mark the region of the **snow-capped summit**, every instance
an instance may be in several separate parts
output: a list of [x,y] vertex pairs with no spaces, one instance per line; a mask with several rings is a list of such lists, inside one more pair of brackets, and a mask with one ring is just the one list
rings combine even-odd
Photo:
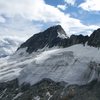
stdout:
[[27,52],[32,53],[34,51],[38,51],[36,50],[41,49],[45,47],[46,47],[50,48],[56,46],[64,46],[65,44],[65,42],[68,37],[64,30],[63,29],[60,25],[56,25],[56,26],[51,27],[44,31],[34,35],[24,43],[21,45],[19,49],[22,48],[28,47],[27,48]]
[[44,31],[34,35],[21,45],[18,49],[18,50],[23,48],[27,48],[26,52],[27,51],[29,53],[31,53],[40,49],[46,48],[59,47],[67,47],[72,45],[82,43],[83,45],[83,43],[85,44],[87,42],[88,38],[88,36],[78,35],[73,35],[69,38],[64,30],[61,26],[62,25],[55,25],[57,26],[53,26]]

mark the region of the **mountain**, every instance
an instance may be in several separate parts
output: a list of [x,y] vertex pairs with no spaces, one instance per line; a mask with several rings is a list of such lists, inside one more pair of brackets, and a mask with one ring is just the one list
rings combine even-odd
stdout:
[[67,47],[72,45],[81,43],[86,44],[84,43],[88,40],[88,36],[78,35],[73,35],[69,38],[63,29],[60,25],[55,26],[51,27],[44,31],[34,35],[21,45],[18,49],[27,47],[27,52],[31,53],[40,49],[47,48],[45,47],[49,48],[56,47],[56,46],[61,47]]
[[[43,32],[34,35],[21,45],[18,49],[12,56],[0,59],[0,99],[3,100],[100,100],[100,95],[99,97],[100,89],[100,58],[99,53],[100,55],[100,50],[95,47],[99,46],[97,44],[93,45],[88,44],[91,42],[90,39],[92,35],[94,36],[94,31],[91,35],[91,36],[75,35],[68,37],[63,29],[60,25],[58,25],[49,28]],[[95,36],[91,38],[95,41]],[[95,35],[100,34],[98,31]],[[96,38],[99,39],[99,37]]]
[[24,43],[23,43],[19,49],[22,48],[28,47],[27,48],[27,52],[32,53],[34,51],[38,51],[36,50],[41,49],[45,47],[49,47],[50,48],[56,46],[64,46],[68,37],[63,29],[60,25],[56,25],[58,26],[54,26],[49,28],[43,32],[41,32],[37,34],[34,35]]
[[100,47],[100,28],[96,30],[90,35],[90,37],[88,41],[88,45],[96,47]]
[[81,35],[71,35],[69,38],[67,35],[61,26],[62,25],[57,25],[52,27],[51,27],[44,31],[36,34],[34,35],[21,45],[18,49],[19,50],[21,48],[27,48],[26,52],[27,51],[29,53],[31,53],[40,49],[46,48],[59,47],[66,47],[71,46],[77,44],[81,44],[85,45],[86,41],[89,46],[100,47],[100,29],[95,30],[90,36],[91,37],[87,36],[84,36],[80,34]]

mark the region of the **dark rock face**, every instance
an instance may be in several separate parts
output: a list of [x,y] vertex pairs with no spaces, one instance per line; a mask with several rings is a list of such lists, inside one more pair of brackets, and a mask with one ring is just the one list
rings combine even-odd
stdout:
[[[61,83],[57,83],[49,79],[44,79],[38,83],[34,85],[30,86],[32,85],[26,83],[21,85],[18,85],[18,83],[17,79],[15,80],[13,80],[9,82],[1,83],[0,84],[0,100],[100,100],[100,82],[99,82],[96,80],[95,80],[88,84],[83,86],[74,85],[70,85],[66,87],[67,86],[63,84],[63,86]],[[38,98],[40,99],[35,99]]]
[[[0,82],[0,100],[49,100],[50,96],[51,94],[51,96],[54,95],[55,91],[56,92],[60,91],[65,87],[59,84],[61,83],[57,83],[49,79],[44,79],[38,83],[32,86],[31,85],[27,83],[20,85],[18,85],[18,81],[15,81],[18,79],[10,81],[9,82],[1,83]],[[34,98],[39,98],[38,97],[42,99],[36,99]],[[2,87],[4,88],[1,89],[1,87]]]
[[55,46],[62,47],[66,47],[71,46],[75,44],[81,44],[85,45],[86,41],[89,46],[100,47],[100,29],[95,30],[91,35],[89,38],[89,36],[77,35],[72,35],[69,37],[68,37],[63,29],[60,25],[56,25],[58,26],[54,26],[49,28],[43,32],[41,32],[37,34],[34,35],[21,45],[18,49],[27,47],[27,52],[30,53],[31,53],[38,50],[39,49],[43,49],[45,47],[51,48]]
[[34,51],[38,51],[36,50],[41,49],[45,47],[46,46],[50,48],[54,46],[62,46],[66,45],[64,44],[66,40],[59,37],[58,36],[58,32],[62,35],[64,35],[67,39],[67,36],[65,32],[61,26],[59,25],[55,26],[49,28],[43,32],[41,32],[37,34],[34,35],[24,43],[22,44],[20,48],[28,47],[27,52],[32,53]]
[[90,36],[88,41],[88,45],[96,47],[100,47],[100,29],[98,29],[94,31]]
[[66,34],[62,27],[59,25],[55,26],[49,28],[43,32],[41,32],[37,34],[34,35],[19,47],[18,49],[27,47],[27,52],[32,53],[34,51],[38,51],[36,50],[41,49],[45,47],[51,48],[55,46],[62,47],[66,47],[76,44],[80,44],[78,43],[86,44],[84,43],[88,40],[88,36],[78,35],[73,35],[69,38]]
[[79,44],[84,44],[88,41],[89,37],[88,36],[78,35],[71,35],[70,40],[69,38],[70,44],[70,45]]

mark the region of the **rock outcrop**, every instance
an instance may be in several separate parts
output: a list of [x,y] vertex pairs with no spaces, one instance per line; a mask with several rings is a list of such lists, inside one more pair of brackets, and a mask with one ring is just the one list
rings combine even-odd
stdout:
[[17,79],[7,82],[3,83],[0,83],[0,100],[100,100],[100,82],[99,82],[96,80],[95,80],[88,84],[83,86],[74,85],[70,85],[66,87],[67,86],[62,83],[64,82],[60,83],[57,83],[49,79],[45,79],[36,84],[31,86],[30,84],[26,84],[18,85],[18,83]]
[[85,44],[89,37],[88,36],[78,35],[73,35],[70,37],[68,37],[63,28],[59,25],[55,26],[49,28],[43,32],[41,32],[37,34],[34,35],[21,45],[18,49],[27,47],[27,52],[31,53],[38,50],[38,49],[42,49],[46,47],[51,48],[55,46],[62,47],[66,47],[76,44],[81,44],[79,43]]
[[99,29],[95,30],[90,36],[88,41],[88,45],[96,47],[100,47],[100,27]]
[[27,52],[32,53],[34,51],[38,51],[36,50],[41,49],[45,47],[49,47],[50,48],[56,46],[64,46],[67,40],[65,39],[68,38],[68,37],[63,29],[60,25],[56,25],[58,26],[54,26],[49,28],[43,32],[41,32],[37,34],[34,35],[24,43],[22,44],[20,48],[28,47]]

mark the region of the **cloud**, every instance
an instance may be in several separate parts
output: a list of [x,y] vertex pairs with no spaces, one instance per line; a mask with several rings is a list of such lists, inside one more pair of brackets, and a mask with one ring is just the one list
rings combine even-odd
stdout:
[[15,52],[20,44],[23,42],[24,42],[24,40],[18,37],[9,36],[5,36],[5,37],[0,38],[0,58],[3,57],[8,56]]
[[56,20],[58,19],[56,18],[60,19],[60,17],[64,15],[63,13],[59,11],[56,7],[48,5],[43,1],[45,0],[20,0],[22,1],[18,0],[10,0],[10,2],[7,0],[0,0],[0,13],[3,14],[4,14],[9,17],[13,17],[18,15],[23,16],[21,17],[31,20],[39,21],[38,20],[46,22],[51,21],[49,22],[54,22]]
[[76,1],[77,0],[64,0],[67,4],[74,5]]
[[68,20],[62,21],[61,25],[62,25],[66,32],[69,36],[72,34],[77,34],[90,35],[92,32],[94,30],[100,27],[100,26],[96,25],[85,25],[80,22],[80,20],[72,18],[68,18]]
[[67,7],[66,3],[65,5],[57,5],[57,9],[58,8],[64,11],[64,9],[65,11]]
[[5,23],[5,19],[1,16],[0,17],[0,23]]
[[[74,34],[79,33],[77,34],[83,33],[84,30],[92,30],[95,28],[93,27],[88,27],[88,25],[83,25],[79,19],[72,18],[67,12],[66,14],[57,8],[57,7],[46,4],[44,0],[13,0],[7,1],[9,0],[0,0],[0,13],[1,17],[3,15],[5,19],[5,23],[1,24],[0,25],[0,34],[4,34],[19,35],[17,36],[21,37],[26,35],[26,37],[30,37],[31,35],[44,29],[46,23],[46,27],[47,26],[54,24],[61,24],[64,29],[65,29],[66,33],[70,35],[70,34]],[[77,0],[64,0],[68,3],[72,5],[76,3],[74,2]]]
[[86,1],[81,4],[78,6],[85,10],[88,11],[100,11],[100,0],[84,0]]

